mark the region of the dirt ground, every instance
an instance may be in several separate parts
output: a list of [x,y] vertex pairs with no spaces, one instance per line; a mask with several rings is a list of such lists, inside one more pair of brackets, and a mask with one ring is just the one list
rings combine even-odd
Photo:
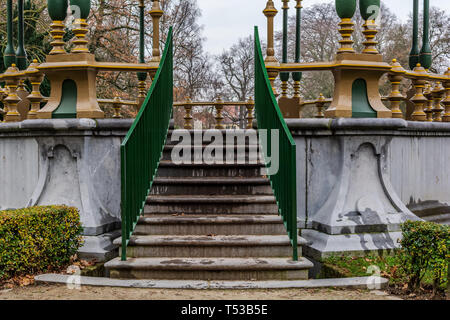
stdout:
[[69,289],[66,285],[46,284],[34,284],[26,287],[17,287],[10,289],[0,289],[0,300],[245,300],[339,300],[399,300],[400,298],[390,295],[383,291],[373,291],[353,289],[285,289],[217,290],[198,290],[176,289],[148,289],[82,286],[80,289]]

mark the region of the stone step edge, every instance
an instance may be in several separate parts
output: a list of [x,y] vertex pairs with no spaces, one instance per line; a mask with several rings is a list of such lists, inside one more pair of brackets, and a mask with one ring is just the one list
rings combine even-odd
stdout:
[[172,271],[214,271],[225,270],[229,271],[270,270],[296,270],[309,269],[313,267],[313,263],[301,256],[298,261],[294,261],[289,258],[129,258],[125,261],[121,261],[119,257],[111,260],[105,264],[105,269],[159,270]]
[[242,177],[170,177],[166,178],[162,177],[159,177],[154,180],[153,185],[174,184],[197,184],[201,185],[212,184],[227,184],[231,185],[244,184],[252,185],[259,184],[263,185],[265,184],[270,185],[270,180],[266,178]]
[[176,216],[164,216],[152,217],[144,216],[139,218],[138,224],[155,225],[167,224],[168,225],[177,224],[185,225],[220,224],[278,224],[278,223],[282,224],[283,222],[282,218],[278,215],[256,216],[242,215],[244,216],[209,216],[182,216],[178,215]]
[[216,204],[220,203],[231,204],[229,203],[238,204],[276,204],[275,196],[263,196],[253,195],[245,196],[227,195],[223,196],[193,195],[173,195],[169,196],[159,195],[152,195],[147,197],[146,204],[164,204],[177,203],[208,204]]
[[[167,289],[194,289],[198,290],[217,289],[231,290],[242,289],[283,289],[306,288],[329,288],[333,287],[340,288],[365,289],[373,289],[374,283],[379,284],[379,289],[387,288],[388,283],[388,279],[380,277],[333,278],[327,279],[295,280],[280,280],[258,281],[216,281],[194,280],[139,280],[133,279],[129,280],[115,279],[104,277],[93,277],[81,276],[76,280],[80,280],[79,285],[84,286],[118,287],[131,288],[144,288]],[[37,275],[34,279],[38,283],[48,283],[65,284],[72,283],[74,275],[52,274]]]
[[238,145],[229,145],[215,146],[208,144],[203,143],[202,145],[198,145],[192,144],[194,143],[183,145],[185,144],[179,144],[174,141],[173,140],[174,144],[171,144],[171,141],[168,141],[169,144],[167,144],[163,147],[166,149],[172,149],[176,146],[180,147],[188,147],[196,149],[203,149],[207,147],[209,147],[212,149],[220,149],[224,150],[229,149],[236,149],[241,148],[248,149],[251,147],[257,149],[259,149],[259,144],[249,144],[247,143],[243,145],[242,144]]
[[[250,247],[255,246],[291,246],[291,241],[287,235],[235,235],[231,236],[217,235],[212,236],[202,235],[132,235],[128,243],[128,247],[135,246],[180,246],[211,247],[246,246]],[[307,240],[299,236],[297,240],[299,246],[310,244]],[[113,244],[121,246],[122,242],[122,236],[113,241]]]

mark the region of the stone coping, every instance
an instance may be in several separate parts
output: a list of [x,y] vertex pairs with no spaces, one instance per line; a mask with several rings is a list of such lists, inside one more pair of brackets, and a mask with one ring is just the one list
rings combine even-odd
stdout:
[[47,119],[25,120],[21,122],[5,123],[0,123],[0,133],[5,132],[41,131],[75,131],[98,130],[123,130],[128,131],[135,119],[92,119],[82,118],[80,119]]
[[[300,131],[319,131],[331,133],[337,131],[367,132],[368,131],[384,131],[383,134],[412,131],[419,132],[423,132],[450,133],[450,123],[423,122],[407,121],[400,119],[361,119],[340,118],[336,119],[285,119],[286,123],[291,131],[295,134]],[[2,133],[20,133],[34,131],[72,131],[128,131],[133,123],[135,119],[92,119],[82,118],[80,119],[48,119],[26,120],[21,122],[5,123],[0,123],[0,137]]]
[[333,134],[333,132],[355,132],[363,134],[380,133],[381,130],[383,134],[395,134],[403,132],[405,134],[415,132],[414,134],[421,132],[430,132],[450,134],[450,123],[424,122],[407,121],[402,119],[353,119],[349,118],[325,119],[285,119],[287,125],[294,135],[300,134],[303,135],[305,131],[310,132],[321,131],[322,133]]

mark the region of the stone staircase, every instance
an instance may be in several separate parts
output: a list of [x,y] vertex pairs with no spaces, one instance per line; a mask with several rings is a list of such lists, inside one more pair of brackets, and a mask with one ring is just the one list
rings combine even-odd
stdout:
[[[312,263],[303,257],[296,261],[292,261],[292,248],[275,200],[268,178],[263,175],[264,167],[261,163],[229,164],[184,164],[178,165],[171,161],[171,153],[175,143],[170,141],[170,132],[157,175],[144,210],[144,215],[140,218],[127,248],[128,261],[122,261],[118,258],[111,260],[105,266],[112,278],[138,279],[197,280],[288,280],[307,279]],[[248,140],[244,148],[247,161],[250,148]],[[301,256],[301,246],[306,241],[299,236],[299,256]],[[121,238],[115,240],[115,244],[121,245]],[[228,131],[222,130],[223,136]]]

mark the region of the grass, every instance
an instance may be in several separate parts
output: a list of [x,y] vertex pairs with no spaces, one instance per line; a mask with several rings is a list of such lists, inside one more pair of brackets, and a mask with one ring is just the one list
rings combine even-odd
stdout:
[[[399,255],[388,255],[380,256],[376,255],[356,256],[347,256],[334,256],[324,259],[322,269],[319,278],[329,278],[336,277],[340,278],[351,277],[359,277],[375,275],[379,272],[379,275],[388,279],[391,286],[396,286],[403,285],[407,282],[407,278],[401,266],[402,264]],[[432,285],[432,277],[429,271],[424,275],[423,284],[426,285]]]

